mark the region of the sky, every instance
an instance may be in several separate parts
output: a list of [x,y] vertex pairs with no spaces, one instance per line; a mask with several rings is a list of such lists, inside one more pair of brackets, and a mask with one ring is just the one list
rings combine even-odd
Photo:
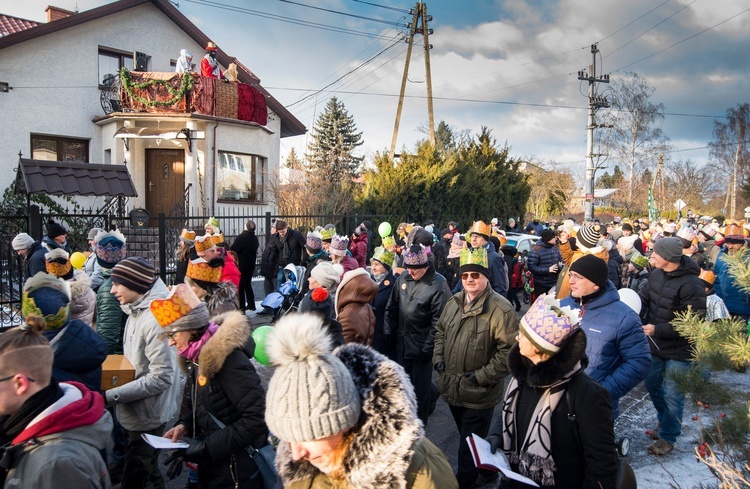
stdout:
[[[608,74],[614,82],[630,71],[639,73],[654,90],[651,101],[666,106],[662,129],[674,148],[665,158],[690,159],[700,164],[706,163],[715,119],[723,122],[727,109],[750,100],[750,57],[746,56],[750,40],[750,7],[746,0],[559,0],[433,0],[426,3],[432,31],[429,37],[435,125],[443,120],[456,130],[476,134],[486,125],[497,140],[511,147],[511,155],[582,173],[585,165],[588,83],[579,81],[576,74],[592,63],[591,45],[598,42],[597,75]],[[261,84],[310,129],[331,96],[341,99],[364,137],[360,152],[370,162],[376,152],[389,151],[406,55],[411,2],[396,0],[179,0],[179,9],[229,55],[237,57],[261,79]],[[417,141],[426,138],[427,113],[425,61],[422,35],[415,36],[396,151],[413,150]],[[0,0],[0,12],[43,22],[47,4],[83,11],[109,2],[105,0],[27,0],[22,3]],[[303,155],[310,135],[282,139],[282,159],[293,149]],[[597,83],[598,94],[607,95],[608,85]]]

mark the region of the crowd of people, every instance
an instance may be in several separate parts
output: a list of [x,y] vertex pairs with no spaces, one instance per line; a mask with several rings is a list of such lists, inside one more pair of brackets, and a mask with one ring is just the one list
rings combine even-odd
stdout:
[[[376,233],[370,220],[359,223],[352,234],[339,234],[332,223],[303,234],[281,219],[275,220],[265,247],[261,251],[253,220],[229,246],[215,217],[199,232],[183,229],[175,256],[178,263],[174,286],[168,287],[145,258],[128,256],[126,237],[117,230],[91,229],[87,254],[75,261],[63,226],[50,220],[40,242],[21,232],[10,245],[24,260],[23,325],[0,336],[0,432],[3,437],[1,472],[5,486],[61,487],[164,487],[164,474],[172,478],[188,467],[188,487],[264,487],[252,450],[274,443],[281,487],[363,487],[468,488],[497,479],[498,472],[476,469],[467,437],[475,433],[506,454],[512,469],[546,487],[620,487],[614,425],[622,396],[644,381],[659,420],[649,452],[659,457],[670,453],[681,432],[684,397],[670,374],[691,368],[691,346],[670,325],[676,314],[691,308],[712,320],[750,316],[750,299],[731,278],[724,257],[747,247],[748,225],[690,218],[674,221],[624,220],[616,217],[609,223],[542,222],[534,218],[523,230],[539,237],[526,257],[508,242],[507,233],[520,231],[515,219],[473,222],[463,234],[455,221],[440,230],[434,222],[381,224]],[[258,257],[265,295],[276,292],[288,279],[287,266],[305,267],[299,282],[299,299],[288,313],[268,305],[258,312],[252,282]],[[449,407],[458,432],[456,471],[424,432],[440,397]],[[274,319],[274,328],[263,345],[273,371],[267,388],[259,375],[251,318],[258,314]],[[133,367],[135,380],[102,391],[102,364],[108,355],[123,355]],[[188,444],[170,455],[165,469],[159,466],[158,452],[141,435],[151,435]],[[519,319],[519,294],[523,283],[533,283],[529,310]],[[621,299],[620,289],[630,289],[641,299],[640,309]],[[501,487],[521,487],[504,478]]]

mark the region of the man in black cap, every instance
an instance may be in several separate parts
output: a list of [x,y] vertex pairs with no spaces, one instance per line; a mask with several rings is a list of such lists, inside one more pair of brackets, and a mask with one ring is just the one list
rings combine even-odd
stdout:
[[647,377],[651,364],[651,354],[638,314],[622,301],[613,283],[608,280],[608,265],[598,257],[589,254],[583,256],[571,265],[569,275],[571,296],[561,302],[561,306],[568,306],[580,310],[581,328],[585,331],[587,339],[586,355],[590,358],[586,373],[610,392],[613,417],[616,418],[619,412],[619,399]]
[[700,268],[693,260],[682,254],[682,244],[678,237],[667,237],[656,241],[649,262],[653,268],[646,285],[639,294],[642,304],[643,330],[649,338],[653,364],[645,384],[658,415],[660,425],[658,430],[652,430],[658,437],[649,448],[649,452],[655,455],[663,455],[671,451],[681,430],[685,394],[679,390],[670,374],[689,371],[693,357],[691,346],[686,338],[677,333],[671,323],[677,313],[686,311],[690,307],[699,314],[706,314],[706,293],[699,276]]
[[50,251],[54,249],[61,248],[70,254],[72,252],[67,240],[67,232],[62,225],[59,224],[50,219],[46,225],[47,231],[47,235],[43,237],[42,244]]
[[534,290],[537,295],[541,295],[546,293],[556,285],[559,273],[563,265],[563,261],[562,256],[557,245],[557,239],[553,230],[549,229],[544,229],[541,233],[540,239],[530,252],[528,256],[527,266],[534,279]]

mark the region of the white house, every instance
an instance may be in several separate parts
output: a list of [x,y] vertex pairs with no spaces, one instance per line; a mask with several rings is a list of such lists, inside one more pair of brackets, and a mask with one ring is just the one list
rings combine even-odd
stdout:
[[[0,115],[0,192],[13,181],[20,154],[33,160],[72,161],[110,165],[126,165],[138,195],[130,199],[128,207],[144,207],[153,215],[168,212],[188,198],[190,206],[212,215],[276,212],[268,189],[269,177],[278,175],[281,138],[304,134],[307,128],[261,86],[259,79],[244,65],[218,48],[217,60],[225,69],[232,61],[238,65],[238,81],[252,86],[265,100],[268,118],[260,123],[220,114],[152,107],[147,111],[127,110],[118,90],[107,86],[107,78],[117,74],[122,67],[147,72],[147,76],[169,78],[182,48],[192,53],[197,72],[209,38],[167,0],[122,0],[78,14],[48,6],[48,22],[39,24],[0,13]],[[95,208],[104,204],[104,196],[90,202]]]

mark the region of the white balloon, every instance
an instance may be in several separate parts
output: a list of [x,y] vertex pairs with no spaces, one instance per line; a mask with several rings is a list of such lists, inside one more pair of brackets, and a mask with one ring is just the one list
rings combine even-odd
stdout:
[[623,288],[618,291],[621,301],[628,305],[636,314],[640,314],[641,309],[642,305],[640,298],[637,293],[632,289],[627,288]]

